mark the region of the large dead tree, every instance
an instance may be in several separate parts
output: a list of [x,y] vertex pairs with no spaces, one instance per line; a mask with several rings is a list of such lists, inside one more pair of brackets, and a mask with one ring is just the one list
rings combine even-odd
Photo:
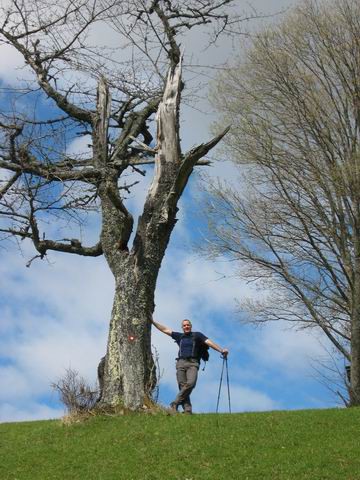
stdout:
[[[18,87],[8,87],[9,104],[4,103],[0,117],[0,167],[2,171],[0,198],[0,215],[3,238],[11,236],[32,241],[40,258],[47,257],[49,250],[93,257],[104,255],[115,280],[115,293],[106,354],[101,367],[101,404],[114,406],[120,402],[130,409],[140,409],[154,386],[154,373],[150,339],[151,331],[150,316],[154,309],[154,294],[158,273],[175,223],[179,200],[194,168],[219,141],[225,132],[185,153],[181,150],[179,117],[180,99],[184,85],[181,75],[182,58],[177,37],[198,25],[213,24],[215,37],[231,23],[224,7],[232,1],[147,1],[121,2],[80,0],[62,1],[55,5],[40,0],[22,1],[13,0],[6,3],[1,12],[0,40],[21,54],[27,69],[35,78],[36,86],[29,77]],[[132,186],[125,181],[129,171],[144,174],[141,166],[155,164],[153,179],[131,244],[134,221],[125,204],[124,196]],[[87,213],[100,212],[101,231],[99,240],[89,247],[83,244],[82,238],[74,238],[72,233],[62,240],[57,240],[60,231],[49,219],[52,214],[59,223],[72,221],[82,224]],[[116,58],[117,44],[113,51],[91,47],[92,29],[96,24],[109,26],[123,40],[125,61]],[[75,138],[86,135],[91,138],[89,148],[77,155],[69,155],[67,145]],[[154,146],[151,124],[156,112],[156,141]]]

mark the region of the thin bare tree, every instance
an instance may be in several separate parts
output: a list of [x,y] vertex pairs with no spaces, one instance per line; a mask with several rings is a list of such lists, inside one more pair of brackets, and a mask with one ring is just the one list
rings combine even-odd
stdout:
[[209,215],[210,235],[207,253],[227,256],[242,263],[241,275],[264,288],[264,300],[257,302],[242,302],[242,306],[252,313],[251,320],[256,323],[284,320],[300,327],[322,332],[342,358],[351,365],[351,379],[349,387],[349,405],[360,405],[360,87],[360,3],[354,0],[339,0],[327,1],[305,0],[276,25],[269,26],[252,39],[245,59],[239,61],[218,79],[213,100],[224,116],[220,124],[232,123],[233,127],[226,138],[228,155],[241,167],[243,188],[220,184],[209,188]]
[[[23,58],[26,73],[21,85],[7,87],[0,115],[0,167],[2,171],[0,197],[1,234],[5,237],[32,240],[37,252],[36,258],[44,258],[52,251],[91,257],[104,256],[115,280],[115,293],[106,354],[100,365],[101,405],[121,404],[131,409],[140,409],[156,383],[151,352],[151,315],[154,309],[154,294],[158,273],[175,223],[179,200],[195,166],[208,163],[203,158],[225,135],[227,128],[207,143],[202,143],[186,152],[182,151],[180,140],[179,109],[184,82],[181,77],[182,57],[180,42],[186,33],[196,27],[209,27],[212,41],[238,24],[242,17],[231,14],[232,0],[189,0],[181,2],[170,0],[61,0],[56,3],[45,0],[8,0],[1,5],[0,42],[16,50]],[[134,233],[134,218],[128,209],[124,198],[138,180],[128,182],[128,172],[144,176],[147,165],[155,165],[153,179]],[[100,237],[90,246],[74,233],[76,225],[82,226],[93,212],[99,215]],[[70,154],[69,144],[77,138],[88,140],[88,146],[76,154]],[[114,35],[112,49],[100,44],[104,29]],[[70,224],[69,233],[63,233]]]

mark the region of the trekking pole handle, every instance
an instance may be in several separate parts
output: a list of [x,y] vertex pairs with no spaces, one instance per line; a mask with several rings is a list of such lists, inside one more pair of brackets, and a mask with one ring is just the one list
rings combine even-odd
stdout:
[[223,349],[221,352],[221,358],[227,358],[229,351],[227,349]]

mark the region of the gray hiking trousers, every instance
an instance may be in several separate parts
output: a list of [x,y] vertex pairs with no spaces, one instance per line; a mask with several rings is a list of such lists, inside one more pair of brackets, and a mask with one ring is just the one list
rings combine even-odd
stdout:
[[178,359],[176,365],[176,375],[179,388],[179,392],[174,401],[175,405],[182,405],[185,412],[192,412],[192,407],[190,397],[191,392],[195,387],[197,380],[199,366],[199,362],[195,359]]

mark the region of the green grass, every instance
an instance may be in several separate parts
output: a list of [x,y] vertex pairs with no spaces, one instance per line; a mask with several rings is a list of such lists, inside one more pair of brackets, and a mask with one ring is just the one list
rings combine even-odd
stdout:
[[0,480],[7,480],[75,480],[80,479],[113,480],[181,480],[220,479],[239,480],[304,480],[360,480],[360,408],[348,409],[315,410],[238,414],[214,414],[186,416],[144,415],[135,415],[112,417],[108,416],[94,417],[85,422],[66,426],[58,420],[48,421],[0,424]]

